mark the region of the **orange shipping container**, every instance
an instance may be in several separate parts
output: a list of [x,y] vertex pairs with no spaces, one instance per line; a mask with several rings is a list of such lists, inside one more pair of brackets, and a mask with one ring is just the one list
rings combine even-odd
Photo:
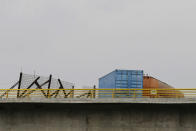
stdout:
[[[171,86],[159,80],[149,76],[144,76],[143,83],[143,90],[144,88],[143,95],[144,97],[157,98],[183,98],[184,96],[184,94],[180,91],[176,90]],[[162,89],[167,89],[165,90],[160,90]]]

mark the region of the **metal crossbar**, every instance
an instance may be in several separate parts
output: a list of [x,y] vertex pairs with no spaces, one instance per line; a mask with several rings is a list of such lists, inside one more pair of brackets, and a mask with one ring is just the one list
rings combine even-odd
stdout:
[[[66,89],[62,88],[58,89],[46,89],[38,88],[36,89],[0,89],[0,98],[13,98],[17,99],[30,98],[76,98],[87,98],[91,99],[96,98],[186,98],[192,98],[196,97],[196,89],[73,89],[75,88],[70,89]],[[19,97],[17,97],[18,93],[19,92],[20,92]],[[40,85],[37,86],[40,87]]]

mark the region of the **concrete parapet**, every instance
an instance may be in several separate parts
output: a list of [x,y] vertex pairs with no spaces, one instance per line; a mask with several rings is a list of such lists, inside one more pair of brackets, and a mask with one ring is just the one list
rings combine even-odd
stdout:
[[39,100],[33,99],[20,99],[16,100],[12,99],[5,100],[0,100],[0,131],[186,131],[196,131],[196,104],[195,100],[191,99],[170,99],[134,99],[92,99],[43,99]]

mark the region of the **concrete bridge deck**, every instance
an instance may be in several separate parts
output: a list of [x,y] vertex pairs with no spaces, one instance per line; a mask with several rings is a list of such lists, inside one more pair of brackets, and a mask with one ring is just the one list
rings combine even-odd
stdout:
[[196,104],[196,98],[106,98],[108,99],[100,98],[96,99],[88,98],[61,98],[63,99],[57,98],[49,98],[51,99],[45,98],[28,98],[24,99],[0,99],[0,103],[64,103],[66,104],[79,103],[83,104],[88,103],[96,103],[94,104],[103,103],[112,103],[116,104],[121,103],[134,104],[138,103],[143,104]]

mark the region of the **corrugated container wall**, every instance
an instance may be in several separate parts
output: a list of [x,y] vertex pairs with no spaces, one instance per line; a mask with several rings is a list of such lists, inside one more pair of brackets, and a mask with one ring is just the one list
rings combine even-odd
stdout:
[[175,90],[176,89],[166,83],[163,82],[150,76],[144,76],[143,87],[144,89],[170,89],[172,90],[158,90],[157,93],[158,94],[151,94],[150,90],[148,91],[149,90],[144,90],[143,92],[143,96],[148,97],[157,97],[161,98],[160,97],[166,98],[170,97],[168,98],[174,98],[178,97],[179,98],[183,98],[184,96],[184,95],[181,91]]
[[116,70],[103,77],[99,79],[99,88],[102,89],[122,89],[120,88],[129,89],[142,89],[143,87],[143,71],[141,70]]
[[174,89],[174,88],[166,83],[154,78],[150,76],[144,76],[143,84],[143,88],[146,89]]

